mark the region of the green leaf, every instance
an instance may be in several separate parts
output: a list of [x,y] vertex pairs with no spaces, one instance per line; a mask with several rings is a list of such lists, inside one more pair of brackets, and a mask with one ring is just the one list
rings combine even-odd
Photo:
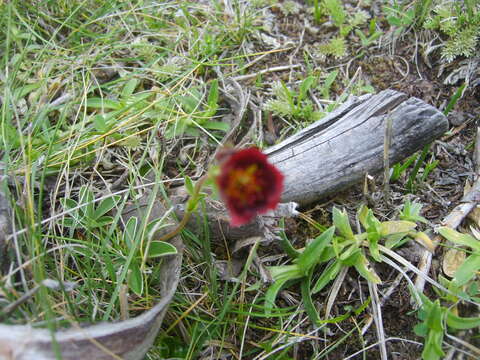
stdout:
[[354,265],[359,274],[367,280],[377,284],[381,284],[381,280],[374,270],[370,267],[370,265],[367,259],[363,254],[359,253],[355,262]]
[[407,233],[397,233],[385,237],[385,246],[390,249],[392,248],[401,246],[405,241],[401,241],[409,234]]
[[417,226],[416,223],[409,221],[399,220],[401,221],[387,221],[380,223],[380,232],[381,236],[385,237],[393,234],[402,233],[408,233],[408,232],[413,230]]
[[387,21],[390,25],[394,26],[401,27],[403,24],[401,20],[395,16],[387,16]]
[[218,106],[219,91],[218,90],[218,79],[214,79],[211,83],[209,92],[207,100],[207,103],[210,108],[215,108],[215,110]]
[[62,223],[65,227],[74,229],[75,228],[79,225],[79,221],[78,221],[73,217],[66,218],[68,217],[64,218]]
[[145,91],[147,92],[143,92],[131,95],[128,99],[127,103],[133,105],[138,108],[140,108],[143,112],[143,107],[147,105],[144,101],[152,97],[153,92],[151,91]]
[[325,98],[329,98],[329,91],[332,85],[336,79],[338,74],[338,70],[334,70],[329,73],[325,79],[322,88],[322,94],[323,94]]
[[137,227],[138,221],[137,217],[131,216],[128,220],[126,225],[125,226],[123,237],[126,244],[130,250],[135,243],[135,240],[137,232]]
[[39,82],[33,84],[29,84],[14,90],[13,97],[16,101],[24,97],[30,93],[31,92],[41,87],[43,82],[39,80]]
[[335,226],[332,226],[311,242],[305,249],[299,257],[295,260],[301,271],[306,275],[310,269],[317,264],[322,253],[324,249],[330,242],[333,236],[335,230]]
[[[294,248],[288,239],[286,234],[284,230],[283,230],[279,233],[280,237],[280,247],[281,245],[283,251],[292,259],[294,259],[298,257],[301,253]],[[280,224],[280,228],[284,229],[285,225],[284,224],[284,220],[282,217]]]
[[339,260],[341,260],[343,264],[350,266],[354,264],[356,260],[356,255],[357,257],[360,251],[361,251],[358,244],[357,243],[353,243],[347,247],[346,248],[339,256]]
[[445,309],[442,308],[440,304],[439,299],[438,299],[431,303],[431,304],[428,310],[427,311],[427,315],[425,321],[429,329],[431,329],[437,331],[443,331],[443,318]]
[[66,211],[67,210],[72,209],[78,206],[78,203],[74,200],[69,198],[66,198],[62,199],[62,204]]
[[351,312],[349,311],[344,314],[340,315],[339,316],[323,320],[320,321],[321,324],[332,324],[339,323],[345,320],[351,316]]
[[466,318],[464,317],[460,317],[454,314],[450,311],[447,311],[446,316],[446,322],[449,327],[459,330],[465,330],[480,327],[480,317],[470,317]]
[[102,109],[109,109],[118,110],[121,108],[121,104],[118,102],[113,100],[101,98],[88,98],[86,102],[86,107]]
[[332,240],[332,244],[327,245],[323,251],[319,259],[319,263],[328,262],[334,258],[338,256],[337,255],[333,246],[333,242]]
[[135,148],[139,146],[140,146],[142,139],[140,136],[136,135],[130,135],[120,140],[122,141],[118,143],[121,147],[122,146],[129,148]]
[[83,205],[80,211],[83,212],[86,217],[90,219],[94,219],[95,212],[94,195],[92,190],[87,186],[82,186],[79,191],[79,204]]
[[310,286],[311,278],[311,274],[308,276],[302,279],[301,284],[301,292],[302,296],[303,304],[311,323],[315,326],[319,326],[321,324],[321,320],[313,302],[311,296]]
[[196,211],[197,208],[200,202],[204,199],[206,195],[203,193],[201,193],[189,198],[186,204],[186,211],[190,213]]
[[357,29],[355,29],[355,34],[360,38],[362,46],[367,46],[369,44],[368,40],[366,36],[361,30]]
[[102,227],[111,224],[113,221],[113,217],[109,216],[102,216],[102,217],[94,219],[91,219],[90,223],[96,228]]
[[230,129],[230,125],[227,123],[220,122],[214,121],[207,121],[203,123],[202,122],[202,127],[212,130],[217,130],[221,131],[226,132]]
[[298,102],[299,103],[303,100],[304,100],[307,95],[309,90],[311,89],[314,84],[316,80],[316,76],[310,75],[302,81],[299,87],[299,91]]
[[120,196],[114,196],[107,198],[104,200],[102,200],[95,210],[94,217],[98,218],[104,215],[116,206],[116,205],[120,199]]
[[322,290],[325,286],[337,276],[342,267],[341,261],[335,260],[331,263],[327,266],[327,267],[322,273],[315,284],[312,290],[312,293],[315,294]]
[[178,97],[179,102],[183,105],[183,108],[186,113],[190,114],[197,110],[200,104],[201,99],[201,95],[198,89],[194,88],[191,88],[187,94],[187,95]]
[[438,299],[434,303],[432,301],[422,294],[420,294],[422,301],[422,306],[419,310],[417,316],[423,322],[415,326],[414,330],[416,334],[426,338],[422,355],[422,359],[427,360],[433,360],[440,359],[444,354],[442,350],[442,343],[444,334],[443,321],[447,309],[442,307]]
[[107,124],[107,116],[103,114],[98,114],[92,117],[92,119],[93,125],[98,132],[103,133],[107,132],[109,129],[108,125]]
[[280,83],[282,90],[283,88],[282,94],[288,102],[290,106],[292,109],[295,108],[294,96],[293,94],[284,83],[282,80]]
[[325,7],[328,13],[331,17],[335,25],[338,27],[342,26],[345,23],[346,13],[344,9],[340,0],[323,0],[323,4]]
[[368,239],[370,254],[376,262],[381,262],[381,258],[379,250],[378,243],[381,237],[378,233],[374,232],[372,233],[368,233]]
[[436,360],[440,359],[446,354],[442,351],[441,346],[443,339],[443,332],[434,331],[430,330],[427,336],[426,343],[425,341],[424,349],[422,352],[422,359],[427,360]]
[[333,223],[335,226],[338,232],[339,233],[347,239],[353,239],[354,235],[350,225],[348,215],[345,210],[341,211],[334,207],[333,210]]
[[[400,178],[400,177],[406,170],[408,168],[416,161],[418,154],[414,154],[402,163],[398,163],[393,166],[392,171],[390,178],[390,182],[394,182]],[[402,219],[405,220],[411,220],[409,219]]]
[[368,210],[368,212],[365,220],[366,224],[366,230],[369,232],[376,232],[381,233],[381,224],[382,224],[374,215],[372,210]]
[[448,240],[456,244],[461,245],[467,246],[471,248],[476,252],[480,252],[480,241],[471,236],[467,234],[463,234],[452,229],[447,227],[440,227],[437,231],[444,237]]
[[354,314],[357,315],[361,314],[370,304],[371,302],[371,297],[369,296],[366,301],[363,302],[358,308],[354,310]]
[[194,185],[192,180],[189,176],[185,176],[184,178],[184,182],[185,188],[187,192],[190,196],[193,196],[194,192]]
[[295,279],[305,276],[305,275],[301,270],[297,264],[292,264],[292,265],[270,266],[268,268],[269,271],[271,276],[274,281],[286,279],[286,280]]
[[367,217],[370,211],[365,205],[362,205],[359,210],[358,209],[357,216],[358,220],[365,229],[367,228]]
[[415,334],[419,336],[426,337],[428,333],[428,328],[426,324],[422,322],[416,325],[415,325],[413,329]]
[[128,285],[131,290],[136,294],[139,296],[141,296],[143,292],[143,276],[141,271],[140,268],[136,262],[132,262],[130,265],[129,270]]
[[476,276],[477,272],[480,268],[480,254],[472,254],[466,259],[464,261],[460,266],[455,272],[453,280],[454,284],[458,286],[464,285],[468,283],[472,279]]
[[400,220],[404,220],[416,222],[428,223],[428,221],[424,217],[420,216],[420,212],[422,207],[422,204],[414,202],[410,202],[408,199],[405,203],[403,208],[399,215]]
[[[456,91],[453,96],[452,96],[443,113],[445,114],[443,115],[448,115],[450,112],[455,106],[455,105],[462,96],[466,86],[467,86],[467,82],[464,82]],[[478,34],[478,29],[477,32]]]
[[120,96],[122,99],[126,99],[132,95],[136,88],[138,84],[138,80],[134,78],[132,78],[127,82],[123,88]]
[[188,118],[182,117],[175,121],[172,125],[168,127],[166,132],[165,133],[165,138],[170,139],[174,138],[176,136],[181,136],[186,130],[190,122],[190,118]]
[[270,315],[271,312],[275,304],[275,300],[279,291],[285,284],[289,279],[287,278],[283,278],[285,279],[278,280],[276,281],[270,286],[265,295],[265,304],[264,306],[266,315]]
[[148,251],[148,257],[150,258],[163,257],[161,256],[172,255],[177,254],[177,250],[176,247],[169,243],[161,241],[152,241],[150,244]]

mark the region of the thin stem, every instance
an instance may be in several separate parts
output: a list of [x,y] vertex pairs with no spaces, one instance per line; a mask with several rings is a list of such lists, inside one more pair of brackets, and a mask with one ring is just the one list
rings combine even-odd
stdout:
[[188,204],[192,201],[194,202],[198,201],[198,197],[201,189],[208,177],[208,174],[201,177],[197,182],[194,188],[194,192],[193,193],[187,202],[187,206],[183,218],[174,230],[162,236],[158,241],[166,241],[178,235],[183,229],[188,222],[190,218],[193,211],[189,208]]

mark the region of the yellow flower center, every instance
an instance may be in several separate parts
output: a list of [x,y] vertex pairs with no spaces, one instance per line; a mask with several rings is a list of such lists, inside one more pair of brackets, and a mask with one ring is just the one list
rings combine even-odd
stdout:
[[230,170],[228,185],[226,189],[226,193],[231,198],[240,201],[242,205],[249,203],[253,203],[257,196],[262,190],[262,186],[259,184],[257,176],[258,166],[257,164],[252,164],[245,168],[235,169]]

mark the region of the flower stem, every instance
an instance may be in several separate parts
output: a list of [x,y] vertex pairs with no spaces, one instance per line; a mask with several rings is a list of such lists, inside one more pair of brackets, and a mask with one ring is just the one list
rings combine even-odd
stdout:
[[186,209],[184,215],[182,219],[174,230],[162,236],[158,241],[166,241],[176,236],[181,232],[188,222],[194,210],[195,206],[191,209],[189,205],[190,202],[197,202],[199,199],[200,190],[207,179],[208,178],[208,174],[203,176],[199,179],[195,185],[193,193],[187,201]]

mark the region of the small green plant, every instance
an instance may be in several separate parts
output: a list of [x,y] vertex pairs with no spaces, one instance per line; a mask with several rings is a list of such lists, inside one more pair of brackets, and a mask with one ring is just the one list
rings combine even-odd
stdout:
[[478,49],[480,34],[480,6],[478,2],[472,1],[447,1],[443,0],[433,7],[433,11],[428,11],[428,17],[426,14],[421,18],[426,20],[422,23],[425,29],[438,31],[447,38],[441,51],[443,59],[450,62],[459,56],[471,57],[478,53]]
[[114,196],[106,198],[98,203],[98,206],[94,204],[95,197],[93,191],[87,186],[82,186],[79,191],[78,201],[70,198],[63,199],[63,203],[64,209],[68,212],[68,216],[63,221],[63,225],[68,228],[73,233],[77,228],[81,228],[87,231],[95,233],[97,229],[103,228],[103,227],[112,223],[113,219],[114,218],[106,214],[116,206],[120,198],[119,196]]
[[[410,239],[428,242],[426,234],[415,231],[416,223],[412,221],[427,221],[419,215],[421,207],[418,203],[407,202],[401,214],[404,220],[379,222],[371,210],[364,206],[360,208],[357,214],[357,219],[365,231],[355,234],[352,229],[346,212],[333,208],[333,226],[325,230],[301,251],[295,249],[283,233],[281,237],[281,244],[284,251],[292,260],[292,264],[269,267],[274,282],[268,290],[265,297],[265,305],[267,314],[272,310],[277,295],[281,288],[291,281],[301,281],[302,296],[307,313],[314,324],[318,325],[325,321],[321,320],[312,302],[311,295],[319,292],[333,280],[343,267],[354,267],[361,276],[368,281],[378,284],[381,280],[371,266],[370,261],[381,262],[382,260],[379,248],[380,241],[384,243],[386,247],[391,249],[400,246]],[[318,265],[324,266],[313,286],[311,284]]]
[[319,52],[327,56],[332,56],[336,58],[340,58],[346,55],[347,51],[347,47],[346,42],[344,38],[340,36],[338,36],[333,38],[328,42],[324,44],[320,44],[318,48]]
[[[172,97],[161,97],[158,102],[154,107],[160,114],[161,119],[170,123],[164,136],[171,138],[185,134],[193,136],[197,136],[201,133],[201,129],[224,132],[228,131],[229,127],[227,123],[212,120],[218,109],[219,95],[218,84],[218,80],[214,79],[211,83],[206,99],[198,87],[192,87],[184,94]],[[180,114],[175,121],[171,122],[172,114]]]
[[418,154],[414,154],[406,159],[401,163],[397,163],[392,167],[390,177],[390,181],[393,182],[397,181],[416,160],[418,156]]
[[478,48],[480,33],[480,7],[478,1],[466,0],[467,1],[431,0],[416,0],[413,4],[408,2],[395,2],[389,6],[384,6],[384,10],[387,15],[387,20],[391,26],[397,27],[396,31],[397,35],[414,25],[418,28],[422,28],[440,33],[443,40],[441,50],[441,56],[445,61],[450,62],[459,56],[471,57],[478,53]]
[[360,39],[361,43],[363,47],[367,47],[375,43],[378,38],[383,35],[382,31],[377,30],[376,26],[376,22],[375,19],[371,19],[369,27],[369,31],[367,35],[361,30],[359,29],[355,29],[355,33]]
[[300,84],[298,88],[298,93],[290,89],[282,82],[276,83],[273,87],[273,94],[275,98],[266,102],[265,109],[271,111],[276,114],[290,119],[307,123],[310,123],[321,118],[322,114],[318,111],[314,110],[314,106],[309,97],[308,91],[315,87],[317,81],[315,77],[311,75],[304,79]]
[[387,20],[390,25],[397,27],[396,31],[395,31],[397,35],[413,24],[415,20],[415,9],[407,3],[394,1],[390,6],[384,6],[383,9],[386,15]]
[[[135,93],[135,91],[139,85],[140,81],[137,79],[133,78],[125,82],[125,84],[120,90],[117,98],[113,99],[109,98],[95,97],[88,98],[86,102],[86,107],[90,109],[95,109],[96,113],[91,118],[96,134],[102,134],[106,133],[112,129],[118,124],[118,120],[127,112],[133,111],[137,112],[141,111],[148,106],[149,100],[153,95],[151,91]],[[111,137],[115,140],[121,139],[125,134],[112,133]]]
[[454,330],[465,330],[475,328],[480,326],[480,317],[460,317],[453,313],[452,310],[441,305],[439,299],[432,301],[421,293],[422,305],[418,312],[418,318],[422,321],[414,327],[415,333],[420,336],[425,337],[424,347],[422,353],[422,359],[427,360],[436,360],[442,358],[445,354],[442,348],[443,339],[447,328]]
[[[142,230],[136,217],[131,217],[126,224],[124,230],[118,238],[109,237],[113,239],[108,246],[116,259],[109,264],[115,264],[121,271],[121,267],[127,265],[129,269],[128,285],[137,295],[141,295],[143,290],[145,266],[148,259],[154,258],[177,253],[176,248],[171,244],[161,241],[151,241],[152,231],[160,227],[159,220],[146,225],[145,231]],[[106,227],[114,222],[114,217],[107,215],[119,202],[120,196],[108,197],[100,201],[95,206],[95,199],[93,191],[88,186],[82,186],[79,191],[78,201],[71,199],[63,199],[63,205],[69,216],[63,220],[63,225],[68,228],[72,237],[75,230],[80,230],[85,233],[93,234],[99,242],[104,243],[108,236]],[[118,256],[119,252],[123,255]]]
[[123,254],[116,262],[116,265],[128,266],[128,277],[127,279],[129,288],[140,297],[144,293],[145,275],[148,272],[146,266],[147,260],[161,257],[178,253],[177,249],[170,243],[163,241],[152,241],[154,232],[160,228],[162,224],[160,220],[153,221],[146,226],[144,231],[137,217],[131,217],[127,222],[123,233],[121,237],[123,244],[119,244]]
[[420,203],[412,202],[408,199],[405,203],[403,207],[403,208],[399,214],[399,218],[402,220],[408,221],[419,222],[427,224],[429,222],[424,217],[420,215],[421,210],[422,206]]
[[288,0],[280,4],[280,7],[282,12],[285,16],[292,15],[298,15],[300,10],[300,8],[299,4],[291,0]]
[[[172,96],[158,95],[150,109],[153,95],[152,91],[133,93],[139,84],[137,79],[131,79],[124,86],[117,99],[108,99],[96,97],[89,98],[86,104],[87,108],[95,109],[100,112],[91,118],[96,131],[101,134],[108,132],[118,123],[118,118],[131,111],[142,114],[142,119],[152,122],[165,121],[168,125],[164,136],[171,138],[185,134],[195,136],[200,135],[200,128],[225,132],[229,128],[228,124],[211,120],[218,110],[219,93],[217,80],[212,81],[207,96],[203,95],[200,87],[194,86],[183,93],[179,93]],[[109,135],[115,140],[122,139],[126,134],[113,133]],[[129,133],[134,133],[131,129]]]
[[438,232],[445,238],[457,246],[464,246],[470,248],[471,253],[455,271],[452,280],[448,280],[443,277],[439,278],[439,283],[449,291],[443,291],[439,289],[434,289],[438,294],[440,298],[432,301],[421,293],[422,305],[419,309],[418,314],[421,323],[417,324],[414,329],[416,334],[425,338],[424,349],[422,353],[422,358],[426,360],[434,360],[439,359],[445,355],[442,346],[444,336],[448,329],[455,331],[475,328],[480,326],[480,317],[462,317],[458,316],[458,309],[457,305],[460,300],[465,300],[478,302],[480,293],[476,279],[478,271],[480,270],[480,247],[478,239],[467,234],[463,234],[448,227],[439,227]]
[[[430,152],[431,144],[426,144],[420,153],[418,157],[415,157],[415,164],[409,176],[406,186],[407,190],[411,192],[415,192],[416,187],[416,183],[418,180],[417,175],[421,168],[424,164],[424,170],[422,175],[419,181],[425,181],[430,173],[435,169],[439,162],[438,160],[433,160],[427,163],[426,160]],[[451,98],[444,111],[443,110],[444,115],[448,115],[458,101],[461,97],[466,87],[466,84],[463,84],[457,89]],[[397,175],[404,171],[410,166],[410,158],[402,165],[396,165],[396,171],[394,166],[394,171]]]
[[315,0],[313,3],[314,7],[314,18],[317,23],[321,22],[323,18],[329,18],[333,25],[339,29],[339,33],[327,42],[319,46],[320,53],[327,56],[332,56],[339,59],[347,54],[347,48],[345,39],[355,28],[357,35],[363,39],[364,43],[372,44],[381,34],[381,32],[371,32],[368,37],[363,34],[359,35],[360,30],[356,28],[368,22],[369,14],[362,10],[357,10],[352,14],[348,13],[340,0],[325,0],[319,1]]
[[470,248],[470,254],[456,271],[452,283],[456,286],[464,286],[477,276],[477,273],[480,269],[480,241],[477,239],[467,234],[463,234],[457,231],[447,227],[439,227],[438,232],[445,238],[458,246],[465,246]]

